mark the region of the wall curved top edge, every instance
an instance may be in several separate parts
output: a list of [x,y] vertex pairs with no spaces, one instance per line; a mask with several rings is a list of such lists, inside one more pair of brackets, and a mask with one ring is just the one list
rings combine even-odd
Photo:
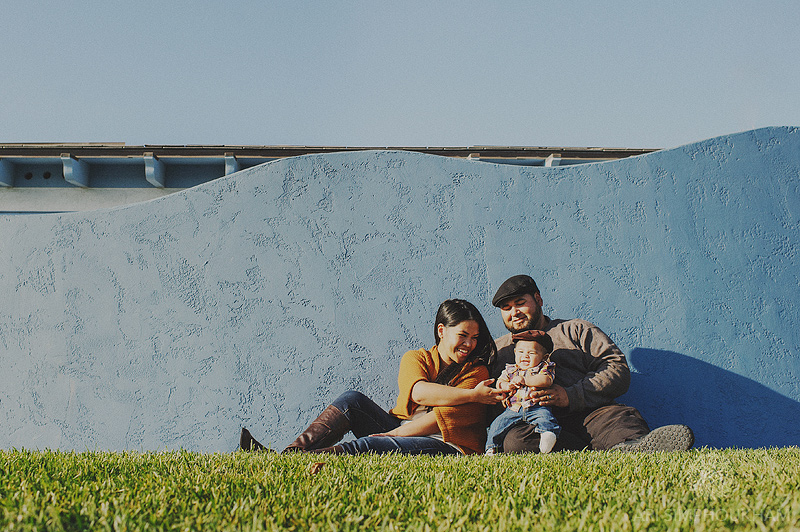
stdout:
[[[800,398],[800,367],[797,356],[800,289],[800,129],[778,126],[729,135],[618,161],[552,168],[515,167],[402,152],[375,151],[303,156],[271,162],[159,199],[118,208],[69,214],[16,217],[1,220],[0,298],[0,351],[4,368],[0,392],[0,447],[233,450],[241,424],[249,426],[259,439],[282,446],[339,392],[352,388],[366,392],[388,408],[394,399],[398,358],[407,349],[432,345],[432,317],[440,300],[462,296],[478,305],[496,336],[504,331],[489,301],[498,284],[509,275],[528,272],[538,280],[549,316],[580,317],[598,324],[628,353],[634,372],[631,390],[622,400],[640,409],[652,425],[685,421],[693,426],[700,444],[719,446],[789,445],[800,440],[798,429],[757,414],[768,409],[796,415]],[[741,434],[741,414],[756,416],[755,436]]]

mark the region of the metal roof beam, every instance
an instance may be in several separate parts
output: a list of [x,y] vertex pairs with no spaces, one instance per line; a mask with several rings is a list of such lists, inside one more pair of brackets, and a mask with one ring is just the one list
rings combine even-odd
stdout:
[[499,146],[449,147],[334,147],[296,146],[170,146],[71,145],[37,146],[0,143],[0,158],[58,157],[61,152],[69,152],[79,159],[96,158],[140,158],[143,152],[150,152],[161,159],[191,157],[221,158],[225,155],[230,154],[239,159],[248,158],[266,158],[270,159],[317,153],[348,152],[366,150],[379,150],[383,149],[409,151],[445,156],[466,158],[473,153],[479,153],[481,158],[489,159],[512,158],[544,158],[553,153],[561,153],[563,159],[598,159],[603,160],[623,158],[656,151],[652,149],[606,148],[529,147]]

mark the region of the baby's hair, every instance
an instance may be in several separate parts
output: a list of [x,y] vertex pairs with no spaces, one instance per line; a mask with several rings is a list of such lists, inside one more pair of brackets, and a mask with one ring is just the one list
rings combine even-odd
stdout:
[[552,353],[554,347],[553,342],[550,336],[546,334],[542,334],[534,337],[524,338],[518,338],[513,340],[514,346],[520,341],[532,341],[537,343],[541,345],[545,350],[545,354],[548,355]]

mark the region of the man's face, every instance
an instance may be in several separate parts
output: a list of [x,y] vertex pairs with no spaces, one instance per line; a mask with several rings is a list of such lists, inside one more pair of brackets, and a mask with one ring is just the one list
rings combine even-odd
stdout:
[[538,293],[534,295],[526,294],[512,297],[503,301],[500,307],[503,322],[507,329],[513,333],[540,328],[543,324],[542,304],[543,304],[540,294]]

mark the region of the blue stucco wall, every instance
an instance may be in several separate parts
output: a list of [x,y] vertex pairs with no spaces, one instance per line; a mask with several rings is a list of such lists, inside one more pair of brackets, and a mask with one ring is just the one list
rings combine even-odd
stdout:
[[261,441],[280,448],[338,393],[357,388],[387,407],[393,404],[399,358],[406,349],[433,345],[432,317],[441,299],[468,298],[482,310],[496,336],[504,332],[497,312],[488,303],[497,285],[510,275],[528,272],[538,280],[549,316],[587,318],[611,335],[629,356],[634,372],[630,391],[622,400],[639,408],[653,425],[684,421],[694,427],[699,445],[756,447],[800,444],[800,359],[798,355],[800,308],[800,129],[770,127],[613,162],[550,168],[505,166],[402,152],[366,152],[299,157],[269,163],[156,200],[106,211],[0,218],[0,448],[233,450],[243,424]]

